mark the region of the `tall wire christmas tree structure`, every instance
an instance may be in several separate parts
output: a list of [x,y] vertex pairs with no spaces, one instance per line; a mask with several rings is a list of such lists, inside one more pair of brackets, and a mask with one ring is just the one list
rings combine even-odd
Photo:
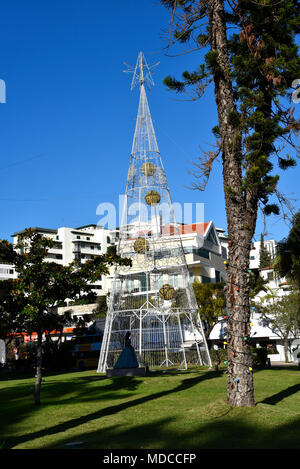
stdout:
[[182,225],[176,222],[168,185],[157,142],[146,94],[146,86],[154,85],[151,70],[154,66],[148,65],[142,52],[140,51],[136,65],[130,70],[133,74],[131,89],[139,85],[140,94],[138,111],[129,165],[123,211],[117,251],[120,256],[132,258],[132,267],[116,267],[111,289],[104,333],[97,372],[104,373],[108,369],[113,367],[124,345],[124,337],[127,331],[131,331],[131,342],[136,352],[140,366],[157,367],[174,367],[186,369],[189,364],[212,365],[188,269],[180,235]]

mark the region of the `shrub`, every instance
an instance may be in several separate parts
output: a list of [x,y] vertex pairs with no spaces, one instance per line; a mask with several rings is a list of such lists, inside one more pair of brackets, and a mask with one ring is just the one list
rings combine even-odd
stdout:
[[267,363],[268,356],[268,352],[267,348],[253,348],[255,347],[251,348],[251,353],[254,367],[265,367]]
[[217,369],[218,367],[218,365],[224,363],[226,360],[227,362],[227,349],[220,349],[214,350],[216,349],[211,349],[210,351],[210,355],[211,359]]

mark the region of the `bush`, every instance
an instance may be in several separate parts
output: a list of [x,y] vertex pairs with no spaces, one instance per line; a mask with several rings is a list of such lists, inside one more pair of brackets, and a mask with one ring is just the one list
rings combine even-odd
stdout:
[[[36,350],[35,343],[24,343],[17,339],[8,344],[6,352],[7,354],[7,362],[10,367],[17,370],[21,370],[32,369],[36,354]],[[15,354],[14,350],[17,346],[18,350],[18,359],[15,359]]]
[[217,368],[219,364],[223,364],[226,360],[227,362],[227,356],[228,354],[227,349],[220,349],[214,350],[216,349],[211,349],[210,352],[210,356],[212,361],[215,366],[215,368]]
[[267,348],[253,348],[255,347],[251,348],[251,353],[254,367],[265,367],[267,363],[268,356],[268,352]]

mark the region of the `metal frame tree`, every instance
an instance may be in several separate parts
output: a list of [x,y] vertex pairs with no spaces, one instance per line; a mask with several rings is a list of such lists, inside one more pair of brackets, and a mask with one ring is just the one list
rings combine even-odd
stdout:
[[[117,252],[120,256],[133,260],[130,268],[118,267],[114,275],[102,346],[99,359],[98,372],[105,372],[108,368],[112,368],[122,348],[126,331],[130,331],[132,343],[137,352],[140,365],[144,364],[149,367],[176,366],[187,368],[189,362],[211,365],[209,353],[182,245],[180,227],[176,222],[168,185],[157,142],[146,94],[146,85],[153,84],[151,69],[141,51],[136,64],[131,70],[133,72],[132,89],[138,84],[140,93],[138,112],[129,165],[124,205]],[[186,337],[189,332],[194,347],[193,354],[186,346]],[[177,292],[181,292],[179,305]]]

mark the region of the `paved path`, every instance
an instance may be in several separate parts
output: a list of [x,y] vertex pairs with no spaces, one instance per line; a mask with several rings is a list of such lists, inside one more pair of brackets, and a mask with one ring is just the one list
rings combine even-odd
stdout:
[[289,363],[284,362],[274,361],[275,362],[271,362],[271,367],[274,366],[293,366],[298,367],[298,363],[294,362],[287,362]]

